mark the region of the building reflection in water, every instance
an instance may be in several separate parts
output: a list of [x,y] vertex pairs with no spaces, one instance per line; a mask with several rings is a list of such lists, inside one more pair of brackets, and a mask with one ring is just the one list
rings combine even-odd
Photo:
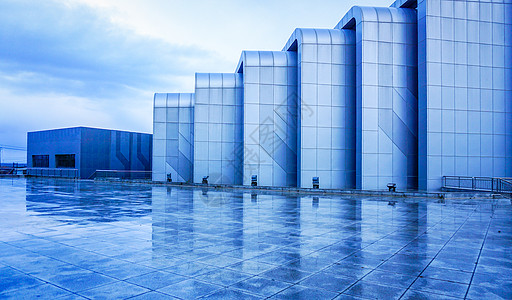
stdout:
[[210,255],[223,253],[243,247],[244,205],[244,199],[242,194],[227,193],[205,189],[186,189],[167,187],[153,187],[153,228],[152,232],[154,257],[163,257],[167,259],[182,259],[186,257],[192,260],[196,260]]
[[[393,200],[393,205],[389,205],[390,201],[344,197],[272,195],[256,193],[226,192],[214,190],[138,185],[44,179],[27,180],[26,191],[26,208],[31,214],[49,216],[54,220],[74,224],[85,224],[95,222],[120,222],[137,217],[142,226],[149,222],[147,242],[151,244],[150,264],[173,267],[178,262],[191,261],[220,266],[224,263],[231,263],[248,259],[285,270],[288,277],[299,278],[303,272],[316,272],[329,266],[351,271],[346,276],[360,278],[376,267],[402,274],[424,268],[424,264],[440,249],[443,231],[426,231],[433,226],[454,228],[458,221],[452,224],[442,223],[445,204],[416,200]],[[429,209],[438,210],[435,218],[428,214]]]
[[143,217],[151,214],[151,188],[144,185],[119,184],[107,182],[95,182],[77,181],[62,179],[41,178],[33,179],[28,178],[26,182],[26,211],[36,215],[50,217],[58,221],[73,224],[87,224],[95,222],[115,222],[128,218]]

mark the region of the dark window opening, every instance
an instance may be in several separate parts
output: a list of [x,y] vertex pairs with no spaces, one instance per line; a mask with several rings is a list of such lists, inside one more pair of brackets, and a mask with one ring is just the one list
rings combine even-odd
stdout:
[[49,155],[32,155],[32,166],[36,168],[49,168]]
[[66,154],[62,155],[55,155],[55,160],[56,168],[75,168],[75,154]]

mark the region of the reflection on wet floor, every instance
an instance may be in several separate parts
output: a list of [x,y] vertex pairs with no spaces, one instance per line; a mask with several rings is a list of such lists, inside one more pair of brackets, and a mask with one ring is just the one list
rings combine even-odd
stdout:
[[510,200],[483,200],[465,199],[440,201],[428,199],[302,196],[232,192],[144,185],[82,181],[27,179],[0,179],[0,298],[81,298],[195,298],[242,299],[261,298],[314,299],[467,298],[471,299],[494,298],[510,299],[512,295],[512,206]]

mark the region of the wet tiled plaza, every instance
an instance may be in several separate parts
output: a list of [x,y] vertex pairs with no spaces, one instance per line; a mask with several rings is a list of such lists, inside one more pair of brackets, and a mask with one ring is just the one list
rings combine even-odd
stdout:
[[30,299],[38,297],[60,299],[125,299],[193,299],[199,297],[210,299],[257,299],[261,298],[284,299],[463,299],[512,299],[512,205],[509,199],[459,199],[453,200],[359,197],[327,197],[272,195],[173,188],[160,186],[55,180],[0,179],[0,298]]

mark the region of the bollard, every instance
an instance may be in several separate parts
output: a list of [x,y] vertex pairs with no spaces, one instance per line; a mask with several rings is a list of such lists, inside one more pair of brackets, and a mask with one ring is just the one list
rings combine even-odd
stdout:
[[202,184],[208,184],[208,180],[209,176],[204,176],[202,179]]
[[396,184],[394,183],[388,183],[387,186],[389,190],[389,192],[396,192]]

